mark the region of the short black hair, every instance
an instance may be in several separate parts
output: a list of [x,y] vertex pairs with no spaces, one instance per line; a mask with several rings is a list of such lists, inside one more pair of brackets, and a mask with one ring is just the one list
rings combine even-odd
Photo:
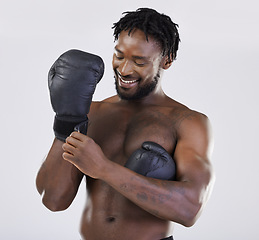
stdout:
[[135,11],[131,11],[123,12],[124,16],[116,23],[114,23],[112,29],[114,29],[114,41],[118,40],[119,36],[122,31],[129,31],[128,34],[129,34],[136,29],[143,31],[146,37],[148,42],[148,36],[152,36],[162,47],[163,55],[167,54],[168,58],[172,60],[176,59],[177,53],[178,48],[180,40],[178,29],[178,24],[174,23],[169,16],[157,12],[156,10],[148,8],[139,8]]

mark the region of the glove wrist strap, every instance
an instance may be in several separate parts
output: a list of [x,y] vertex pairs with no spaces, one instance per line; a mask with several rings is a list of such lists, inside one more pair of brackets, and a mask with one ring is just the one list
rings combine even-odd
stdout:
[[66,138],[74,131],[78,131],[86,135],[87,131],[88,122],[88,118],[86,116],[86,119],[82,120],[82,118],[79,122],[79,120],[72,120],[70,121],[58,118],[59,117],[55,116],[53,128],[56,138],[64,142],[65,142]]

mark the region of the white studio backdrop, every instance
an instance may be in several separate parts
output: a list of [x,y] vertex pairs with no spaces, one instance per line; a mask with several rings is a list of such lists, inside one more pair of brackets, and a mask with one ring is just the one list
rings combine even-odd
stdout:
[[84,184],[81,185],[78,195],[69,209],[63,212],[52,213],[43,206],[35,185],[36,174],[52,143],[53,137],[52,126],[54,114],[51,107],[47,85],[47,74],[50,67],[59,55],[69,49],[75,48],[94,53],[102,57],[106,65],[104,77],[97,87],[94,99],[101,100],[115,93],[111,63],[114,45],[111,26],[121,17],[122,12],[143,7],[151,7],[170,16],[179,26],[181,41],[178,58],[170,69],[165,72],[163,79],[163,88],[168,95],[193,109],[205,113],[212,122],[215,139],[215,147],[212,160],[216,173],[216,183],[211,197],[201,217],[193,227],[186,228],[176,224],[174,234],[175,239],[194,240],[214,240],[218,239],[253,240],[257,238],[258,209],[259,194],[257,188],[259,182],[258,171],[259,166],[257,150],[259,129],[258,96],[259,33],[258,35],[259,9],[257,1],[220,0],[212,2],[204,0],[188,1],[165,0],[161,2],[156,0],[108,1],[90,1],[76,0],[72,1],[0,0],[0,23],[1,123],[1,168],[0,181],[1,187],[0,210],[0,239],[11,240],[19,239],[34,240],[68,240],[81,239],[78,232],[80,219],[85,200]]

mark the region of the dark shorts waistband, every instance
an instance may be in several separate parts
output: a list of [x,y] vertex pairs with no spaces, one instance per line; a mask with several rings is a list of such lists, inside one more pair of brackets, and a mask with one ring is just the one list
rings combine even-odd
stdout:
[[173,240],[173,236],[172,236],[165,238],[159,240]]

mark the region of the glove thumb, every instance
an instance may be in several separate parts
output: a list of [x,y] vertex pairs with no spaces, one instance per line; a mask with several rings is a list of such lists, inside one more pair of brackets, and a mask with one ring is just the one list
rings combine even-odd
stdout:
[[148,151],[152,151],[158,153],[162,155],[165,155],[163,154],[168,152],[160,145],[154,142],[148,141],[147,141],[142,144],[142,148]]

